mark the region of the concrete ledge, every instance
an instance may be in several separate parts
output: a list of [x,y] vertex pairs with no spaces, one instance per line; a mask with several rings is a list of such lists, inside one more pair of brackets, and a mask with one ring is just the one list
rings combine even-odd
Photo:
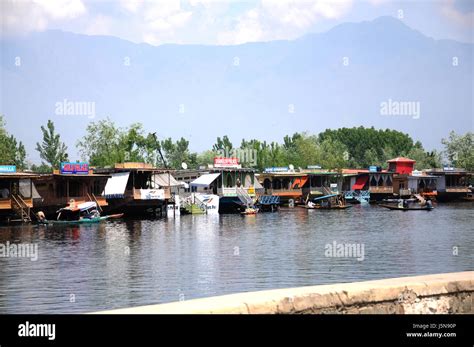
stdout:
[[466,272],[450,273],[376,280],[371,281],[302,287],[234,294],[172,303],[136,307],[97,312],[99,314],[255,314],[340,313],[356,314],[367,313],[474,313],[473,303],[474,291],[474,271]]

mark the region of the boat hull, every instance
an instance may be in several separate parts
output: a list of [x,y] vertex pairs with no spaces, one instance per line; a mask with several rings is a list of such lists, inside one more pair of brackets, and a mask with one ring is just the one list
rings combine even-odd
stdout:
[[402,207],[386,205],[381,204],[380,206],[386,208],[390,210],[394,210],[409,211],[430,211],[434,209],[433,207]]

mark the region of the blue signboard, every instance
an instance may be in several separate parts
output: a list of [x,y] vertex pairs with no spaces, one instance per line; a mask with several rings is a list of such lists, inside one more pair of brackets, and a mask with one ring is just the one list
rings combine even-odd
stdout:
[[61,174],[88,174],[89,172],[89,168],[88,163],[82,162],[62,162],[61,165],[60,170]]
[[0,165],[0,173],[16,173],[16,166],[14,165]]
[[288,172],[289,170],[289,168],[287,167],[268,167],[270,168],[265,168],[264,172],[266,173],[283,172]]

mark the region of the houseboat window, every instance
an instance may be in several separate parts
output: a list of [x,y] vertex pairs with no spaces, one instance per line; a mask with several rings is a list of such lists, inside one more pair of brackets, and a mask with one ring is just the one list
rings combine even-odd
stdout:
[[370,185],[373,186],[377,186],[377,182],[374,176],[372,176],[370,181]]
[[386,186],[392,186],[392,181],[389,175],[387,178],[386,184],[388,185]]
[[281,184],[281,180],[279,179],[275,179],[273,182],[273,189],[281,189],[282,185]]
[[251,174],[246,174],[245,177],[244,185],[245,187],[249,187],[253,184],[252,179],[250,175]]
[[290,180],[288,178],[284,178],[283,180],[282,187],[284,189],[289,189],[290,187]]
[[226,187],[233,187],[234,185],[232,174],[232,173],[228,172],[230,173],[226,173]]
[[67,194],[66,182],[63,180],[59,181],[61,182],[57,182],[56,187],[56,197],[60,198],[61,197],[65,197]]
[[311,178],[311,186],[316,187],[321,187],[322,185],[322,178],[320,176],[316,176]]
[[82,196],[82,186],[81,182],[75,181],[70,181],[69,184],[69,196],[76,197]]
[[267,189],[271,189],[272,184],[270,180],[271,179],[266,178],[264,181],[264,188]]

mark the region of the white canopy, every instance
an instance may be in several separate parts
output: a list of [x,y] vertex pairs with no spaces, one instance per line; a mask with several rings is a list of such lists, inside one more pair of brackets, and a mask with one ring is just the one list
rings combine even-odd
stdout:
[[163,174],[154,174],[152,177],[152,181],[154,185],[154,188],[164,187],[173,186],[179,186],[181,185],[171,174],[165,173],[161,173]]
[[108,179],[103,193],[102,195],[108,198],[122,198],[124,195],[130,172],[122,172],[118,173],[113,173],[111,178]]
[[[34,183],[29,179],[21,179],[19,182],[19,188],[21,196],[25,198],[30,198],[37,199],[41,198],[36,188]],[[31,185],[31,193],[30,190],[30,183]]]
[[215,180],[219,177],[220,173],[214,173],[212,174],[205,174],[199,177],[195,180],[190,183],[190,186],[201,187],[207,187]]

